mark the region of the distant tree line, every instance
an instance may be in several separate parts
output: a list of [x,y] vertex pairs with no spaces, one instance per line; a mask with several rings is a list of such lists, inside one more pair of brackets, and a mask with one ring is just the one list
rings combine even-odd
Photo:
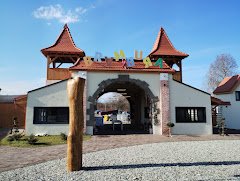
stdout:
[[105,103],[97,103],[97,109],[103,111],[119,110],[124,111],[130,111],[130,106],[129,101],[123,96],[119,96],[121,97],[117,97],[119,98]]

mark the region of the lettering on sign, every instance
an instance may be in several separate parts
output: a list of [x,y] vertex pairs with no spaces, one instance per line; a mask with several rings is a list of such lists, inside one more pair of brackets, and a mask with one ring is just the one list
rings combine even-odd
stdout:
[[93,62],[94,61],[92,61],[90,56],[85,56],[87,57],[83,57],[84,62],[86,66],[91,66]]
[[139,55],[137,50],[135,50],[134,53],[134,59],[142,59],[142,57],[143,53],[141,49],[140,54],[141,55]]
[[133,57],[128,58],[126,59],[127,67],[131,67],[135,66],[135,63]]
[[101,62],[102,54],[101,52],[96,52],[95,54],[94,61],[97,62]]
[[116,52],[115,50],[114,55],[116,61],[119,61],[119,59],[126,59],[126,58],[125,54],[123,50],[120,50],[120,53]]
[[163,68],[163,60],[164,59],[160,58],[155,62],[154,66],[160,66],[158,67]]
[[127,64],[125,59],[122,59],[122,67],[126,69],[127,68]]
[[107,66],[111,66],[112,64],[113,58],[105,58],[105,59]]
[[[139,53],[136,49],[134,52],[134,58],[132,57],[126,58],[125,54],[123,50],[120,50],[119,53],[116,51],[115,50],[114,55],[115,61],[117,61],[118,62],[120,58],[122,61],[122,66],[123,68],[127,68],[134,67],[135,65],[134,59],[137,60],[141,60],[142,58],[143,53],[141,49]],[[161,58],[158,59],[154,64],[152,63],[150,58],[149,57],[145,57],[143,60],[143,64],[145,65],[145,68],[149,68],[151,66],[159,66],[159,68],[163,68],[163,59]],[[87,57],[83,57],[84,62],[86,66],[91,66],[93,62],[90,56],[85,56]],[[102,53],[100,52],[96,52],[95,54],[94,61],[97,62],[102,62]],[[105,57],[105,59],[107,66],[111,66],[113,61],[113,58],[109,58]]]
[[149,57],[147,57],[143,59],[143,63],[145,64],[145,68],[150,68],[148,67],[152,66],[152,63]]

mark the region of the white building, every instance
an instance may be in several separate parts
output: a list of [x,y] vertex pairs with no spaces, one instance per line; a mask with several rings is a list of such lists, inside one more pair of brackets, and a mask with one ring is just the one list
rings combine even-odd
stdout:
[[[168,131],[167,123],[172,121],[175,125],[172,130],[172,134],[189,134],[193,135],[212,134],[211,98],[210,94],[190,86],[182,83],[182,60],[188,56],[188,55],[175,49],[166,34],[163,28],[160,30],[153,48],[147,59],[135,56],[135,59],[127,59],[120,51],[120,58],[105,58],[95,57],[95,60],[85,55],[84,51],[76,47],[73,41],[67,26],[65,25],[63,31],[54,45],[50,47],[43,49],[42,52],[47,58],[47,86],[28,92],[26,123],[26,130],[27,134],[58,134],[62,132],[68,133],[68,101],[66,87],[68,78],[72,76],[78,76],[85,79],[85,87],[83,108],[85,113],[85,130],[87,134],[95,134],[95,121],[94,112],[96,109],[96,103],[98,98],[105,93],[110,92],[117,92],[121,89],[127,94],[127,98],[130,104],[131,112],[132,116],[131,129],[136,130],[141,130],[146,123],[150,124],[153,130],[153,134],[167,135]],[[60,68],[62,64],[75,63],[71,68]],[[178,68],[178,71],[172,68],[175,64]]]
[[236,76],[228,77],[224,78],[222,81],[214,91],[213,94],[214,92],[215,97],[216,97],[224,101],[226,101],[230,102],[230,105],[222,106],[221,107],[221,111],[222,115],[225,119],[225,123],[227,128],[236,129],[240,129],[240,75],[234,75]]

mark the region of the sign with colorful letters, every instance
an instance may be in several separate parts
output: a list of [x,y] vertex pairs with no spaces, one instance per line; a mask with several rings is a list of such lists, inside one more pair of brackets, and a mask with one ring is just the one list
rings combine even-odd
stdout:
[[[114,54],[115,61],[117,61],[118,62],[120,58],[122,60],[122,64],[123,68],[127,68],[134,67],[135,65],[134,59],[137,60],[142,59],[142,50],[138,55],[138,51],[135,50],[134,57],[134,58],[132,57],[126,58],[125,54],[123,50],[120,50],[120,52],[115,51]],[[102,57],[103,57],[101,52],[96,52],[94,58],[92,62],[92,58],[89,56],[83,57],[84,62],[86,66],[91,66],[93,62],[102,62]],[[163,60],[164,59],[160,58],[153,64],[148,56],[143,59],[143,62],[145,66],[145,68],[149,68],[151,66],[159,66],[159,68],[163,68]],[[106,58],[106,60],[107,66],[111,66],[113,59],[111,58]]]

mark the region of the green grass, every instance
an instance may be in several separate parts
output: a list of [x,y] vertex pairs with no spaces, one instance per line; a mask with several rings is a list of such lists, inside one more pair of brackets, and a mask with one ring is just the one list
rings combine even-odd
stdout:
[[[10,146],[17,147],[32,147],[47,146],[56,145],[65,144],[68,142],[61,139],[60,135],[52,135],[50,136],[39,136],[35,137],[39,140],[34,145],[30,145],[27,141],[27,136],[22,137],[19,141],[13,141],[11,142],[7,141],[7,136],[0,141],[0,145]],[[84,141],[91,139],[91,136],[87,135],[84,135],[83,138]]]

